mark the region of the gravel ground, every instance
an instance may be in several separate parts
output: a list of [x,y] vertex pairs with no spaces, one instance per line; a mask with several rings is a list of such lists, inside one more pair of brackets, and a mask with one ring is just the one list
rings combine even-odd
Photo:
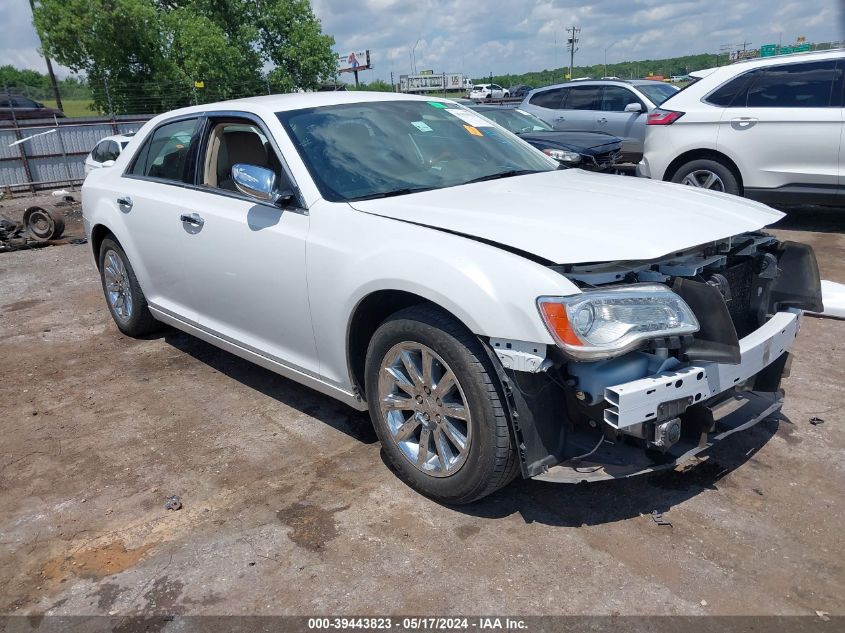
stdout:
[[[89,246],[62,245],[0,255],[0,614],[386,614],[718,614],[845,615],[845,549],[841,546],[845,513],[844,346],[845,322],[807,317],[798,341],[784,411],[716,448],[706,462],[692,469],[631,480],[572,486],[521,480],[478,504],[456,509],[439,505],[409,490],[387,469],[366,416],[173,329],[141,341],[122,337],[108,318]],[[810,211],[788,217],[778,235],[811,243],[816,248],[824,277],[845,283],[845,213]],[[170,494],[180,494],[184,507],[178,511],[164,510]],[[0,212],[14,216],[23,201],[3,202]],[[672,527],[656,525],[649,513],[660,510]],[[79,219],[71,213],[67,235],[79,235]]]

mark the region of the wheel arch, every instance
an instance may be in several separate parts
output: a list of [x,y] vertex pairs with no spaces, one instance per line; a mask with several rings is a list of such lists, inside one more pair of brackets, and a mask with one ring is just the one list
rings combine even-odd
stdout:
[[365,296],[357,303],[348,320],[346,338],[347,359],[348,369],[353,388],[362,400],[366,401],[366,389],[365,366],[366,356],[370,341],[378,328],[388,317],[403,309],[416,305],[426,305],[438,308],[451,316],[465,327],[467,331],[472,332],[465,322],[452,312],[434,301],[412,292],[395,289],[383,289],[374,291]]
[[691,161],[705,159],[713,160],[721,163],[732,172],[737,179],[740,191],[740,195],[742,195],[744,188],[742,173],[735,161],[725,154],[717,150],[711,149],[695,149],[683,153],[676,157],[669,165],[664,173],[663,180],[668,182],[672,179],[682,165]]
[[91,230],[90,242],[93,253],[98,269],[100,265],[99,259],[100,250],[102,243],[107,237],[110,237],[119,244],[121,243],[109,228],[102,224],[95,224]]

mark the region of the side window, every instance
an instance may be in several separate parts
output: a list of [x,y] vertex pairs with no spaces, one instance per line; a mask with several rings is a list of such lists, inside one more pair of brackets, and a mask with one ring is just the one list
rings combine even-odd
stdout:
[[563,88],[558,88],[539,92],[533,95],[530,100],[529,103],[537,106],[552,109],[559,109],[561,106],[565,96],[567,89]]
[[211,127],[207,139],[203,161],[203,175],[202,184],[206,186],[235,192],[237,189],[231,175],[232,167],[239,163],[254,165],[272,170],[276,175],[277,186],[284,187],[286,180],[280,161],[268,139],[261,129],[249,120],[229,120],[219,122]]
[[103,147],[104,145],[102,162],[111,160],[113,161],[117,159],[119,155],[119,149],[115,141],[107,141],[101,144]]
[[832,61],[799,63],[764,68],[748,90],[747,107],[812,108],[830,107],[832,91],[836,82],[836,61]]
[[133,175],[157,178],[182,182],[186,180],[184,172],[191,143],[196,132],[197,119],[188,119],[162,125],[151,134],[139,152],[130,170]]
[[604,87],[602,98],[601,110],[609,112],[624,112],[626,106],[631,103],[639,103],[643,105],[638,97],[632,92],[624,87],[609,85]]
[[713,105],[724,107],[745,107],[747,96],[748,86],[756,77],[761,71],[753,71],[741,75],[729,81],[718,88],[704,99],[705,101]]
[[104,152],[104,148],[107,142],[105,141],[101,141],[94,147],[91,153],[92,159],[97,162],[104,162],[106,158],[103,158]]
[[34,101],[21,97],[12,97],[12,103],[15,108],[22,108],[33,109],[38,107]]
[[565,104],[564,108],[568,110],[601,110],[602,101],[601,96],[602,90],[602,86],[577,86],[569,89],[569,94]]
[[833,107],[841,107],[845,106],[845,59],[840,59],[837,63],[836,72],[830,105]]

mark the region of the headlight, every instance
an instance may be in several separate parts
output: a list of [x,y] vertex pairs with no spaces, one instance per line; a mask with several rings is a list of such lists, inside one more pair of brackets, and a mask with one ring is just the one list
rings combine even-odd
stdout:
[[557,149],[543,149],[543,153],[561,162],[570,163],[578,163],[582,160],[579,153],[570,151]]
[[585,360],[613,357],[637,347],[644,339],[691,334],[699,330],[699,323],[686,302],[666,286],[658,284],[634,284],[603,290],[591,290],[572,297],[540,297],[537,302],[540,313],[549,331],[560,347],[572,357]]

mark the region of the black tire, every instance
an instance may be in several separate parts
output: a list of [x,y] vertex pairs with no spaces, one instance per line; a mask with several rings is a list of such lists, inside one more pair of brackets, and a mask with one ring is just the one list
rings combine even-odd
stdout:
[[[140,337],[155,331],[160,327],[160,323],[156,321],[150,312],[145,298],[128,258],[120,245],[114,239],[106,238],[101,244],[98,260],[102,286],[107,305],[115,323],[121,332],[132,337]],[[106,285],[106,259],[110,252],[114,253],[121,261],[125,269],[127,282],[132,301],[132,310],[128,317],[119,314],[109,300]]]
[[[369,344],[366,360],[366,390],[371,418],[389,463],[404,482],[424,495],[448,504],[466,504],[490,494],[512,481],[518,472],[517,454],[512,444],[507,415],[502,403],[501,387],[490,359],[477,338],[452,316],[435,306],[411,306],[392,315],[378,328]],[[436,477],[420,471],[399,448],[379,407],[379,372],[383,361],[392,347],[403,342],[417,343],[428,347],[443,359],[455,375],[463,390],[466,405],[470,411],[471,437],[465,463],[451,475]]]
[[675,183],[682,183],[686,177],[697,172],[711,172],[719,177],[723,184],[723,192],[741,196],[742,192],[737,178],[733,171],[725,164],[715,159],[698,159],[686,163],[680,166],[672,176],[671,181]]

